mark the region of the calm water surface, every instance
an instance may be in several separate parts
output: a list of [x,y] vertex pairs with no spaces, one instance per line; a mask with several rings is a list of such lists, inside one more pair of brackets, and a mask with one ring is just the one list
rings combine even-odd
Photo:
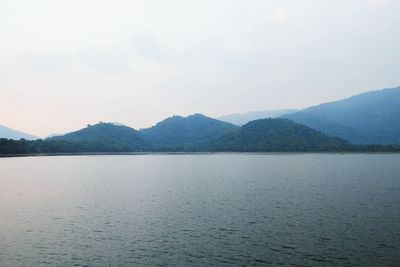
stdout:
[[265,154],[211,154],[207,155],[151,155],[0,158],[0,266],[107,266],[178,265],[182,266],[265,265],[355,265],[388,266],[400,264],[400,155],[324,154],[287,154],[279,155]]

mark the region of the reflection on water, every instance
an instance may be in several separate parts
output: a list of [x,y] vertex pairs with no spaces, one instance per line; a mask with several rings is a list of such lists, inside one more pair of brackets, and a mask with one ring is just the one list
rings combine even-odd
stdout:
[[359,155],[307,154],[301,155],[210,154],[206,155],[155,155],[0,158],[0,266],[41,265],[89,266],[164,265],[263,265],[267,264],[332,265],[387,265],[400,263],[400,155]]

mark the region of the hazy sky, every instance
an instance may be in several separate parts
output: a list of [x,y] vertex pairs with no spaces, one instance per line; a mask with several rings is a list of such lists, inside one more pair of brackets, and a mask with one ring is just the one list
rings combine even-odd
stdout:
[[227,113],[286,108],[300,108],[370,90],[400,85],[400,0],[295,0],[291,1],[247,0],[167,0],[154,1],[116,0],[0,0],[0,124],[42,136],[76,129],[100,121],[117,121],[136,128],[145,127],[173,114],[186,115],[197,112],[216,117]]

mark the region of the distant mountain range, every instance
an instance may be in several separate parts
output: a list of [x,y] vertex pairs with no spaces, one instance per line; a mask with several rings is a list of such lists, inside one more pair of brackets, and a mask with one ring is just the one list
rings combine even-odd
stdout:
[[16,140],[22,139],[31,140],[39,139],[40,138],[33,135],[32,135],[19,131],[13,129],[0,125],[0,138],[4,138]]
[[177,116],[169,117],[150,128],[137,131],[126,126],[107,123],[100,123],[72,133],[47,139],[47,141],[62,141],[80,145],[80,149],[93,152],[124,151],[242,151],[332,151],[344,149],[350,143],[338,138],[333,138],[305,126],[293,122],[287,119],[263,119],[252,121],[241,127],[214,119],[200,114],[196,114],[185,117]]
[[[5,127],[0,127],[0,141],[0,154],[43,153],[73,153],[158,151],[193,152],[216,151],[255,152],[324,151],[400,151],[400,87],[396,87],[357,95],[343,100],[323,104],[292,113],[287,114],[290,110],[248,113],[237,117],[243,119],[239,124],[252,116],[263,116],[272,117],[281,115],[281,118],[272,118],[252,120],[241,126],[208,117],[201,114],[194,114],[186,117],[178,116],[173,116],[166,119],[149,128],[138,131],[124,125],[116,123],[99,123],[71,133],[50,137],[44,140],[26,141],[37,138]],[[14,141],[8,139],[25,139],[27,140]]]
[[172,152],[322,152],[361,151],[400,151],[400,147],[378,146],[355,146],[342,139],[328,136],[320,132],[303,125],[298,124],[287,119],[261,119],[250,122],[241,127],[213,119],[200,114],[196,114],[187,117],[173,116],[148,129],[137,131],[126,126],[109,123],[101,123],[87,127],[83,129],[63,135],[36,141],[0,139],[0,154],[8,154],[72,153],[157,152],[165,151]]
[[259,119],[270,118],[277,118],[287,114],[292,113],[299,111],[300,110],[294,109],[283,109],[281,110],[277,110],[257,111],[249,112],[241,114],[240,113],[236,113],[222,116],[218,118],[219,120],[231,123],[232,124],[239,126],[241,126],[251,121]]
[[293,121],[307,126],[327,134],[327,135],[339,137],[347,140],[355,144],[400,144],[400,87],[392,88],[368,92],[351,97],[343,100],[317,105],[292,114],[287,114],[283,116]]
[[400,144],[400,87],[391,88],[373,91],[357,95],[341,100],[322,104],[314,106],[301,110],[287,109],[285,110],[250,112],[243,114],[232,114],[220,117],[220,120],[232,123],[236,125],[243,125],[253,120],[261,118],[286,118],[314,129],[333,137],[339,137],[349,141],[355,144]]

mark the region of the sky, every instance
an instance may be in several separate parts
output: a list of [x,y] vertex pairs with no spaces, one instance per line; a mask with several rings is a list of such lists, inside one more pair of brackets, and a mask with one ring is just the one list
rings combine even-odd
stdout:
[[200,113],[213,117],[239,112],[293,108],[301,108],[346,97],[367,91],[400,85],[400,0],[246,0],[142,0],[0,0],[0,124],[43,137],[50,134],[69,132],[100,121],[120,122],[137,129],[147,127],[171,115],[185,115]]

